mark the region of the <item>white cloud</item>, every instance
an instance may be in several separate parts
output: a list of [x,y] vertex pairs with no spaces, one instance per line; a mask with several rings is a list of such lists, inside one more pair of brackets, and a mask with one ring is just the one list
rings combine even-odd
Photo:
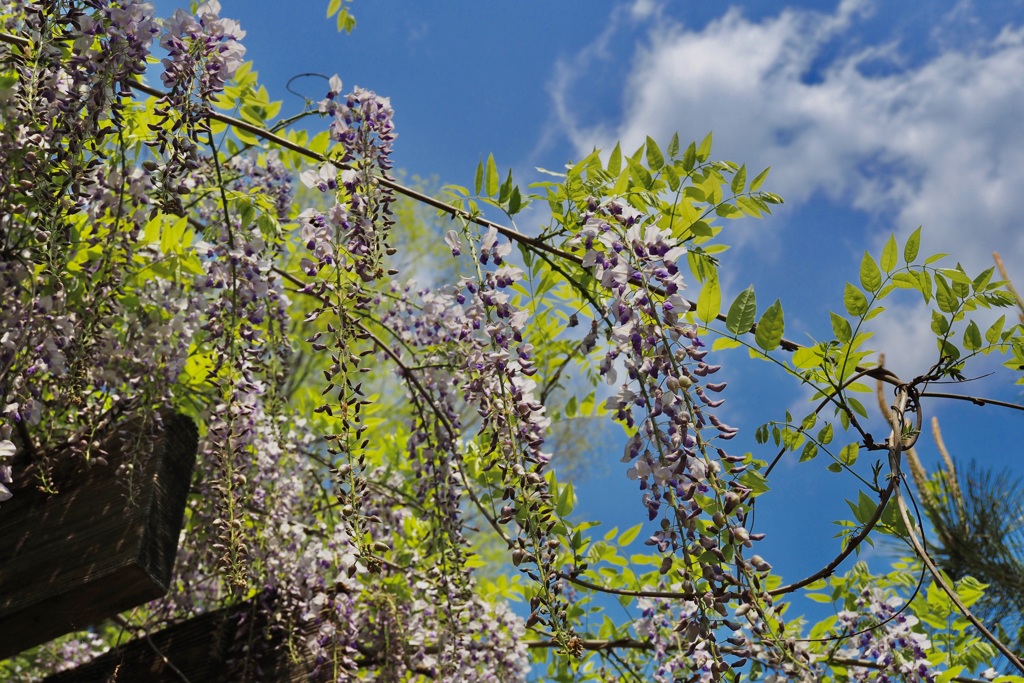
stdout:
[[[992,40],[957,46],[939,40],[943,52],[909,66],[898,44],[860,45],[844,41],[871,8],[862,0],[843,0],[832,14],[785,8],[776,16],[753,22],[734,8],[697,31],[658,16],[636,52],[623,91],[622,120],[582,124],[571,106],[587,60],[561,64],[552,87],[557,113],[578,153],[621,140],[626,151],[640,146],[647,134],[664,141],[677,129],[683,138],[700,139],[709,129],[715,133],[715,156],[747,163],[750,168],[774,167],[767,188],[798,205],[824,196],[836,204],[867,212],[877,229],[866,246],[876,255],[890,230],[903,239],[919,224],[925,225],[922,256],[939,251],[953,253],[971,273],[992,266],[991,251],[999,250],[1019,285],[1024,287],[1024,235],[1018,209],[1024,185],[1024,29],[1007,26]],[[918,330],[879,329],[879,340],[918,339]],[[920,313],[907,309],[903,321],[921,321]],[[597,50],[606,50],[610,38],[605,33]],[[962,13],[971,9],[961,3],[954,11]],[[926,343],[926,353],[933,353],[934,342]]]

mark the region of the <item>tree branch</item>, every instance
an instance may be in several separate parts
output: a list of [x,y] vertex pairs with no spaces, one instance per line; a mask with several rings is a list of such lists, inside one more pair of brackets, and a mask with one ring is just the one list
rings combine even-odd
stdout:
[[930,392],[926,391],[921,393],[921,397],[927,397],[940,398],[970,402],[979,406],[992,405],[1017,410],[1024,411],[1024,405],[987,398],[939,392]]

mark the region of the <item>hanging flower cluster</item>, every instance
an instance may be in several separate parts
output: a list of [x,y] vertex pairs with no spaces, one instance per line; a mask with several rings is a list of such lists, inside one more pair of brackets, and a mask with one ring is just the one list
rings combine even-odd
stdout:
[[[610,326],[608,347],[599,368],[609,385],[618,383],[621,369],[627,376],[605,405],[630,433],[622,461],[631,464],[626,476],[638,481],[649,520],[656,520],[666,504],[670,512],[648,542],[662,553],[683,555],[684,592],[694,609],[680,611],[675,629],[686,634],[692,650],[708,658],[707,671],[716,681],[729,667],[716,643],[715,630],[726,624],[735,630],[748,619],[726,620],[730,605],[739,602],[745,615],[762,591],[756,579],[770,567],[757,557],[757,564],[740,562],[742,580],[731,574],[729,557],[738,557],[764,534],[751,534],[741,520],[751,492],[738,478],[744,472],[743,457],[730,455],[722,445],[739,432],[712,413],[725,402],[718,397],[727,384],[709,380],[721,368],[706,361],[707,352],[695,326],[682,319],[689,307],[681,292],[685,286],[678,263],[687,251],[668,232],[629,205],[613,199],[602,206],[592,199],[581,219],[582,228],[567,244],[583,252],[582,262],[607,294],[603,307]],[[674,562],[666,555],[661,571],[668,574]]]
[[916,683],[935,683],[937,672],[928,658],[929,637],[913,628],[920,622],[913,614],[902,613],[903,599],[896,596],[887,595],[881,589],[869,586],[863,589],[855,604],[857,609],[839,611],[837,627],[845,634],[851,634],[839,652],[840,656],[871,662],[879,668],[850,667],[851,680],[885,683],[902,679]]
[[240,41],[245,35],[237,21],[220,18],[220,3],[216,0],[209,0],[198,7],[195,16],[180,9],[164,23],[159,45],[168,53],[162,62],[164,68],[161,78],[169,93],[160,99],[154,111],[162,122],[151,127],[157,134],[156,140],[146,142],[158,160],[149,162],[156,176],[161,208],[173,214],[184,215],[183,197],[191,193],[195,186],[187,180],[188,173],[199,168],[199,147],[212,140],[205,116],[214,97],[223,90],[228,81],[243,62],[245,48]]
[[[260,520],[256,537],[246,539],[250,547],[245,565],[250,583],[258,587],[261,604],[259,621],[238,628],[253,630],[249,651],[237,653],[237,675],[264,661],[278,660],[289,651],[301,653],[312,666],[311,681],[379,680],[413,674],[470,681],[523,680],[530,667],[521,641],[524,621],[502,605],[492,606],[472,594],[474,586],[466,576],[458,586],[441,563],[428,573],[421,570],[435,554],[431,545],[406,545],[410,540],[394,533],[415,518],[405,501],[387,492],[401,490],[401,476],[376,469],[365,476],[380,485],[361,494],[359,515],[374,522],[363,526],[377,548],[402,544],[408,565],[374,564],[343,524],[311,523],[307,502],[318,497],[321,483],[304,458],[318,447],[307,422],[253,411],[252,452],[256,460],[248,484],[259,493],[248,501]],[[225,597],[220,586],[209,578],[217,572],[218,562],[201,539],[187,536],[177,558],[179,589],[155,605],[156,612],[167,615],[195,613],[216,607]],[[199,496],[191,502],[193,518],[207,525],[219,512],[207,497]],[[397,581],[406,587],[401,597],[379,590],[379,585]]]
[[[144,71],[151,43],[158,32],[151,3],[99,1],[48,12],[20,3],[5,3],[6,29],[37,37],[29,47],[6,45],[0,59],[18,77],[0,100],[0,202],[7,212],[0,228],[0,292],[5,303],[0,312],[0,386],[0,480],[11,482],[9,463],[17,438],[27,459],[42,465],[36,474],[46,482],[47,459],[57,455],[103,456],[80,426],[101,424],[126,411],[147,409],[167,403],[197,323],[187,295],[177,283],[162,278],[131,278],[154,259],[142,245],[153,180],[147,168],[130,168],[115,159],[107,164],[104,144],[124,152],[122,140],[127,84]],[[36,448],[31,432],[48,434],[48,449]],[[52,392],[58,401],[42,408]],[[79,286],[84,273],[90,286]],[[121,321],[137,321],[126,328]],[[134,296],[123,296],[130,286]]]
[[164,70],[161,76],[162,83],[171,91],[195,97],[201,102],[208,102],[212,95],[221,91],[242,63],[246,49],[240,42],[246,35],[237,21],[220,17],[221,5],[217,0],[207,0],[198,7],[195,16],[179,8],[170,19],[164,22],[164,31],[159,43],[169,54],[163,61]]
[[[546,544],[546,525],[552,521],[547,482],[543,475],[551,455],[541,450],[550,421],[544,407],[534,394],[532,347],[524,338],[528,312],[512,304],[509,287],[523,276],[520,268],[503,263],[512,245],[500,242],[492,229],[481,238],[478,262],[486,267],[492,261],[497,268],[478,271],[478,278],[462,278],[458,284],[416,292],[413,285],[392,288],[392,303],[380,322],[400,335],[394,352],[400,355],[410,348],[424,353],[416,359],[422,370],[400,369],[421,412],[409,444],[415,457],[429,456],[427,471],[444,472],[444,484],[438,483],[433,492],[444,517],[451,521],[453,548],[461,545],[460,510],[462,505],[459,403],[471,407],[480,418],[478,442],[483,443],[486,469],[497,468],[501,474],[504,503],[497,521],[503,525],[515,521],[522,535],[509,539],[514,564],[545,586],[546,599],[534,606],[533,624],[547,614],[553,628],[568,631],[556,599],[562,588],[554,568],[555,548]],[[461,243],[457,235],[448,239]]]
[[331,89],[319,105],[321,114],[331,117],[330,131],[332,139],[341,145],[341,153],[315,171],[306,171],[299,176],[305,186],[337,194],[337,201],[325,216],[317,211],[307,211],[300,218],[304,219],[303,238],[317,259],[316,269],[335,263],[355,273],[364,283],[383,277],[382,260],[388,250],[386,242],[389,229],[393,222],[391,207],[394,197],[393,191],[379,180],[388,178],[392,163],[390,157],[395,138],[393,112],[388,99],[358,87],[344,99],[340,98],[342,82],[335,74],[330,80]]

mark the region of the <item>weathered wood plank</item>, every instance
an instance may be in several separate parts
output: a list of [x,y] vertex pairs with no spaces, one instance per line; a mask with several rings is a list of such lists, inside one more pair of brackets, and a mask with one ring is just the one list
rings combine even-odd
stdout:
[[79,472],[60,484],[60,494],[52,497],[32,488],[17,490],[14,498],[0,507],[0,659],[162,596],[168,590],[196,454],[198,434],[194,423],[186,416],[166,414],[149,457],[142,459],[134,483],[134,504],[128,504],[125,487],[117,478],[118,465],[131,461],[131,453],[113,441],[107,446],[109,465]]
[[[311,664],[304,662],[292,662],[280,639],[269,641],[265,639],[265,624],[261,622],[252,602],[246,603],[204,614],[146,637],[129,642],[77,668],[51,675],[43,683],[105,683],[110,680],[155,683],[218,683],[224,681],[235,683],[304,683],[310,679]],[[247,658],[247,650],[255,654]]]

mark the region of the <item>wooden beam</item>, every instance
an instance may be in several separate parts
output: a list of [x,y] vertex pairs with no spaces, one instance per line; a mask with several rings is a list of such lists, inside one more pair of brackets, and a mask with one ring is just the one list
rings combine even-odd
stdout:
[[256,609],[254,600],[201,615],[153,634],[134,640],[74,669],[55,674],[45,679],[43,683],[105,683],[109,681],[145,681],[149,683],[217,683],[223,681],[238,683],[305,683],[310,680],[312,664],[306,661],[292,661],[283,643],[283,634],[267,641],[264,613]]
[[[169,413],[163,415],[162,426],[155,435],[137,434],[151,444],[150,454],[133,462],[132,444],[112,438],[106,445],[108,465],[83,469],[56,482],[60,495],[48,495],[28,485],[14,490],[15,496],[0,508],[0,659],[112,616],[164,595],[169,586],[196,454],[199,433],[189,417]],[[117,472],[122,465],[133,465],[131,502],[124,475]]]

